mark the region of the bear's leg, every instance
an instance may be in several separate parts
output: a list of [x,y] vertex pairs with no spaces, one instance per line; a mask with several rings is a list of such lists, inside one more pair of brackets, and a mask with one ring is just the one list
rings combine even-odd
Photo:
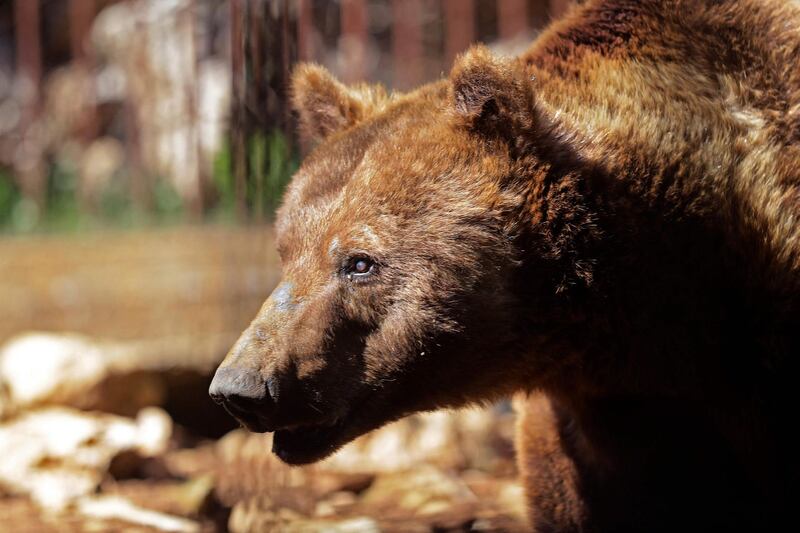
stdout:
[[522,407],[517,426],[516,439],[517,460],[528,502],[530,520],[534,532],[544,533],[586,532],[589,528],[586,504],[578,491],[578,470],[573,460],[564,453],[557,419],[550,400],[543,393],[533,393],[519,401]]
[[583,406],[580,418],[543,394],[532,394],[525,399],[517,430],[518,463],[526,493],[533,530],[537,532],[683,532],[776,530],[772,525],[781,523],[781,518],[765,512],[762,498],[754,490],[713,423],[692,403],[681,404],[674,399],[652,398],[619,398],[595,399],[591,407]]

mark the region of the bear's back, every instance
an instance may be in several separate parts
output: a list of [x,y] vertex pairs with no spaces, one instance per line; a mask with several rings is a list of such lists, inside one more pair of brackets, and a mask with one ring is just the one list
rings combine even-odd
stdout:
[[618,179],[642,201],[642,208],[675,217],[698,216],[726,229],[726,239],[738,258],[746,257],[756,277],[750,281],[792,294],[795,301],[800,292],[800,126],[800,3],[777,0],[754,0],[714,2],[601,0],[589,2],[543,34],[520,60],[527,63],[540,105],[563,124],[565,139],[580,146],[580,155]]

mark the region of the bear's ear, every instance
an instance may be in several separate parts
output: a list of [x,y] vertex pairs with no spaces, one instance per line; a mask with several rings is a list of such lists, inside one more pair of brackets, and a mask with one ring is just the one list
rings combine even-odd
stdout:
[[510,129],[529,127],[533,121],[533,96],[532,85],[522,65],[512,60],[499,58],[493,55],[488,48],[482,45],[475,45],[457,58],[450,75],[452,105],[459,122],[473,129],[484,132],[501,133],[511,133]]
[[293,108],[299,113],[300,125],[302,132],[311,138],[322,139],[335,132],[355,124],[381,108],[388,102],[389,97],[382,86],[362,84],[354,86],[346,86],[334,78],[327,69],[318,65],[305,63],[298,65],[293,72],[291,86]]

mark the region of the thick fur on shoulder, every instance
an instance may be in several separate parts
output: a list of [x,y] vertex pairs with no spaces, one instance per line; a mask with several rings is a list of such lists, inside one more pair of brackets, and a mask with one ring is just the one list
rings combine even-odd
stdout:
[[[651,208],[701,215],[716,212],[729,232],[729,241],[743,248],[740,252],[766,261],[764,273],[771,279],[800,284],[788,274],[800,271],[800,224],[796,223],[800,201],[800,68],[800,43],[799,4],[783,0],[707,1],[661,0],[604,0],[588,2],[544,34],[522,59],[536,78],[535,86],[540,95],[538,104],[557,115],[577,153],[620,178],[625,188],[636,188]],[[710,185],[685,177],[700,174],[713,181]],[[764,238],[772,249],[763,257],[759,248]]]

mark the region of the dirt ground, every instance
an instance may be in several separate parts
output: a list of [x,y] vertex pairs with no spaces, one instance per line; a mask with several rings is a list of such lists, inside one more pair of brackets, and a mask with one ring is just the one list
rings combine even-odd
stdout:
[[231,227],[184,227],[125,233],[100,233],[69,236],[0,237],[0,342],[18,332],[30,330],[78,332],[101,338],[151,340],[156,338],[192,336],[201,347],[203,334],[226,332],[234,336],[249,322],[280,276],[270,227],[237,228]]
[[[247,434],[205,394],[215,366],[280,278],[270,228],[186,227],[131,233],[0,238],[0,453],[5,453],[5,468],[0,468],[0,531],[349,531],[524,531],[524,508],[513,461],[513,413],[509,407],[415,416],[363,437],[323,463],[305,468],[287,468],[270,453],[270,436]],[[137,410],[156,407],[166,425],[159,445],[145,453],[138,444],[119,444],[103,424],[145,429]],[[15,429],[30,415],[32,420],[65,415],[76,424],[98,423],[99,433],[73,439],[75,448],[64,451],[65,430],[54,427]],[[37,396],[15,397],[20,360],[23,376],[58,373],[57,378],[43,381]],[[54,487],[67,486],[58,475],[92,480],[84,491],[52,503]],[[85,372],[91,354],[102,359]]]

